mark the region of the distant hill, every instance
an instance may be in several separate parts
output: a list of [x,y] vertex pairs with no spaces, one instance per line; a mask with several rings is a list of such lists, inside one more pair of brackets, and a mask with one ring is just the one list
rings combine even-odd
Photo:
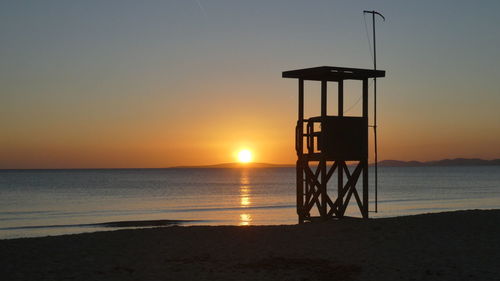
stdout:
[[236,163],[225,163],[210,165],[187,166],[179,166],[169,167],[172,168],[271,168],[290,167],[295,167],[295,165],[293,164],[280,164],[258,163],[240,163],[234,162]]
[[378,163],[379,166],[394,167],[408,167],[431,166],[485,166],[500,165],[500,159],[489,160],[477,159],[455,158],[457,159],[446,159],[434,161],[421,162],[419,161],[410,161],[388,160],[383,160]]

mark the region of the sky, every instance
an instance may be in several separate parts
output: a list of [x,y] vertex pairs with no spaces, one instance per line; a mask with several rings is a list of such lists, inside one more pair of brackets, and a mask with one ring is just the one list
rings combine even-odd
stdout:
[[[370,50],[371,18],[366,16],[366,26],[362,10],[376,10],[385,15],[386,21],[377,20],[377,67],[386,71],[386,77],[378,80],[379,159],[417,160],[424,161],[448,158],[500,158],[500,36],[497,30],[500,25],[499,1],[253,1],[213,0],[143,1],[1,1],[0,9],[0,168],[147,168],[234,162],[238,151],[244,148],[251,150],[255,162],[295,163],[294,134],[297,115],[297,80],[281,78],[281,71],[326,65],[372,69],[372,56]],[[352,108],[346,115],[359,115],[360,84],[346,81],[345,108]],[[319,115],[319,83],[307,82],[306,87],[306,116]]]

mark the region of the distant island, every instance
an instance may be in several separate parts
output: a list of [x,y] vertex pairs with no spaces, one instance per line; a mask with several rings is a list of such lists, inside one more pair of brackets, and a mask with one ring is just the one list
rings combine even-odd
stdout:
[[[464,158],[457,158],[455,159],[446,159],[431,161],[427,161],[423,162],[419,161],[411,161],[389,160],[385,160],[378,162],[378,166],[383,167],[412,167],[435,166],[489,166],[500,165],[500,159],[487,160],[474,158],[470,159]],[[185,166],[174,166],[168,168],[276,168],[295,167],[295,164],[281,164],[259,163],[241,163],[236,162],[232,163],[225,163],[209,165]]]
[[388,160],[379,161],[378,165],[384,167],[409,167],[432,166],[487,166],[500,165],[500,159],[487,160],[479,159],[455,158],[457,159],[447,159],[432,161],[421,162],[419,161],[410,161]]

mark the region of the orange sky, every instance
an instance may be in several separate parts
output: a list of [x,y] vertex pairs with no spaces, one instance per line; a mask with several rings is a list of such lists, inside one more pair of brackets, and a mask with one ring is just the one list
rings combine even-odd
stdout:
[[[373,9],[382,11],[388,20],[378,26],[379,68],[387,71],[387,77],[379,80],[379,159],[418,160],[424,161],[458,157],[491,159],[500,157],[500,93],[498,89],[500,39],[488,31],[500,22],[494,11],[498,8],[496,2],[488,2],[479,7],[465,3],[454,5],[424,1],[412,4],[389,1],[374,6],[372,2],[340,3],[325,1],[313,6],[302,3],[256,1],[251,3],[207,2],[201,14],[199,4],[182,1],[173,3],[111,5],[94,3],[33,3],[28,7],[14,3],[4,4],[0,7],[3,41],[0,50],[6,59],[0,67],[0,168],[67,168],[160,167],[211,164],[235,161],[235,153],[242,148],[252,149],[255,162],[295,163],[294,131],[297,115],[297,84],[295,80],[281,78],[281,71],[324,65],[370,68],[372,64],[361,10]],[[319,112],[319,86],[309,82],[306,86],[306,114],[313,115]],[[345,108],[351,107],[361,95],[359,85],[349,84],[346,88]],[[356,114],[360,110],[354,108],[349,114]]]

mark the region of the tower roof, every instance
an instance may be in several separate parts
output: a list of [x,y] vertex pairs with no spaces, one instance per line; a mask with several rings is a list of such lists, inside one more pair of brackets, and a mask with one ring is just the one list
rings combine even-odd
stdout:
[[351,80],[361,80],[369,78],[381,77],[385,77],[385,70],[373,70],[367,69],[349,68],[341,67],[323,66],[316,67],[294,70],[286,71],[282,72],[282,78],[295,78],[307,80],[313,80],[320,81],[324,80],[328,81]]

